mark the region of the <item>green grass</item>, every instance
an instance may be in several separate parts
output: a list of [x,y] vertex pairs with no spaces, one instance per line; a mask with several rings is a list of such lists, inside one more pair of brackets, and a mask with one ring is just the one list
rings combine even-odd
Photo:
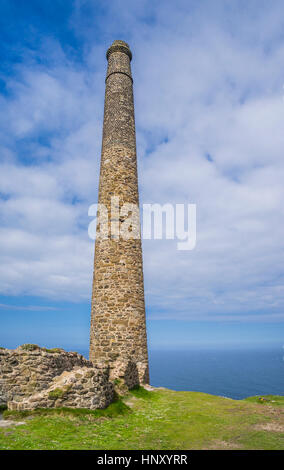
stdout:
[[253,403],[258,403],[264,405],[283,406],[284,406],[284,396],[267,395],[263,396],[255,396],[247,398],[244,400]]
[[208,449],[284,449],[283,414],[284,397],[269,397],[269,404],[262,405],[256,397],[240,401],[194,392],[176,392],[168,390],[149,391],[139,388],[132,390],[124,399],[120,398],[104,410],[49,409],[19,412],[11,411],[4,411],[5,418],[24,421],[23,425],[0,428],[0,449],[122,449],[165,450]]
[[131,389],[129,393],[133,396],[137,398],[146,399],[154,399],[157,397],[157,393],[155,392],[151,392],[143,388],[138,386]]

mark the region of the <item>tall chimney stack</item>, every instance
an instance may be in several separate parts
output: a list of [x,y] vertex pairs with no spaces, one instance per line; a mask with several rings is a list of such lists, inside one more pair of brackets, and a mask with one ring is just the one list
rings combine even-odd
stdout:
[[149,383],[149,376],[145,312],[141,238],[134,235],[140,232],[139,212],[137,212],[129,232],[129,237],[113,236],[112,227],[126,227],[128,214],[120,212],[123,205],[129,203],[139,207],[135,127],[133,92],[133,82],[130,63],[133,56],[128,44],[117,39],[108,49],[106,55],[108,62],[106,81],[99,192],[99,204],[103,204],[108,209],[108,238],[99,237],[97,232],[95,251],[91,317],[90,348],[90,360],[105,362],[111,365],[117,361],[132,360],[137,366],[140,383]]

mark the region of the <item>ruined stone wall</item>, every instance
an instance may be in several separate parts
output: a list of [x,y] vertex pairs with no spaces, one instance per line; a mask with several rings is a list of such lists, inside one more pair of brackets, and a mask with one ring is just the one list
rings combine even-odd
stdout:
[[21,401],[13,401],[7,403],[10,410],[30,410],[38,408],[56,408],[61,407],[94,409],[107,407],[114,400],[114,388],[113,383],[109,382],[108,371],[94,368],[84,367],[77,368],[69,372],[64,372],[58,377],[54,378],[47,389],[28,397],[24,397]]
[[[111,224],[119,224],[121,228],[128,215],[116,213],[109,222],[109,237],[105,239],[96,238],[92,301],[90,347],[90,361],[102,360],[109,364],[122,359],[125,363],[129,360],[139,365],[139,372],[140,382],[149,382],[143,275],[141,240],[131,236],[126,240],[121,237],[113,240],[110,235]],[[139,205],[137,169],[133,91],[130,61],[132,56],[128,45],[121,41],[115,41],[107,51],[108,65],[106,84],[103,134],[99,192],[99,203],[106,205],[110,217],[111,196],[119,196],[118,211],[126,203]],[[139,215],[132,229],[134,234],[140,231]]]
[[34,345],[24,345],[14,350],[0,348],[0,405],[4,405],[11,409],[21,410],[26,409],[63,407],[96,409],[108,406],[114,398],[114,389],[121,395],[139,384],[139,374],[137,364],[126,359],[113,362],[107,367],[105,361],[92,363],[76,352],[67,352],[62,349],[47,350]]
[[46,349],[37,347],[34,345],[26,346],[24,345],[14,350],[4,349],[0,349],[0,405],[4,405],[10,400],[18,401],[37,392],[49,387],[53,378],[60,375],[65,371],[70,371],[77,367],[92,367],[92,364],[81,355],[75,352],[69,352],[59,349],[55,349],[50,352]]

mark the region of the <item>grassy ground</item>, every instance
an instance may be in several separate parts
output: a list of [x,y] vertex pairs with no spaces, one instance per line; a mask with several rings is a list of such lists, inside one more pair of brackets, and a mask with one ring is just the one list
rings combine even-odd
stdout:
[[[4,412],[5,418],[14,421],[9,427],[0,428],[0,449],[140,449],[147,450],[160,449],[173,450],[182,449],[284,449],[284,397],[267,396],[263,401],[256,396],[242,401],[238,401],[196,392],[178,392],[167,390],[148,391],[141,389],[131,391],[123,400],[119,400],[106,409],[97,411],[58,409],[52,410],[38,410],[34,412]],[[14,424],[18,420],[25,423],[17,426]]]

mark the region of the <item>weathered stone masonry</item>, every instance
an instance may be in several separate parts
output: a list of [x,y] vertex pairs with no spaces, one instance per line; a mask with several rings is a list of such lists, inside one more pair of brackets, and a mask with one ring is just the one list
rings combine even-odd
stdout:
[[[110,364],[118,360],[132,360],[136,365],[138,370],[140,382],[145,384],[149,381],[143,274],[141,240],[133,238],[126,240],[121,237],[117,240],[112,239],[109,235],[109,239],[96,239],[95,252],[91,320],[90,349],[90,361],[102,360]],[[128,45],[122,41],[115,41],[107,52],[108,65],[106,77],[105,103],[99,192],[99,203],[105,205],[110,213],[112,196],[119,196],[119,208],[126,203],[139,205],[133,91],[133,83],[130,64],[132,55]],[[112,222],[124,223],[124,217],[109,221],[109,229]],[[137,220],[138,230],[140,231],[139,219]]]
[[12,400],[20,401],[33,394],[49,387],[54,377],[58,376],[65,371],[70,371],[75,368],[88,367],[92,367],[92,364],[82,356],[74,352],[69,352],[59,349],[49,352],[45,349],[34,346],[29,348],[25,345],[14,350],[4,349],[0,349],[0,405],[5,405]]
[[10,410],[30,410],[38,408],[54,408],[58,407],[85,408],[91,409],[104,408],[110,404],[114,398],[114,386],[108,379],[108,374],[106,369],[102,370],[95,368],[84,367],[80,368],[76,368],[71,371],[62,373],[61,375],[54,378],[47,389],[24,398],[20,401],[13,400],[7,403]]
[[138,385],[139,381],[137,365],[130,361],[117,361],[111,364],[112,368],[106,366],[105,362],[92,363],[76,352],[67,352],[62,349],[47,350],[36,345],[23,345],[14,350],[0,348],[0,406],[8,406],[9,409],[18,410],[41,408],[68,407],[75,408],[86,408],[93,409],[107,407],[115,397],[115,388],[120,395]]

